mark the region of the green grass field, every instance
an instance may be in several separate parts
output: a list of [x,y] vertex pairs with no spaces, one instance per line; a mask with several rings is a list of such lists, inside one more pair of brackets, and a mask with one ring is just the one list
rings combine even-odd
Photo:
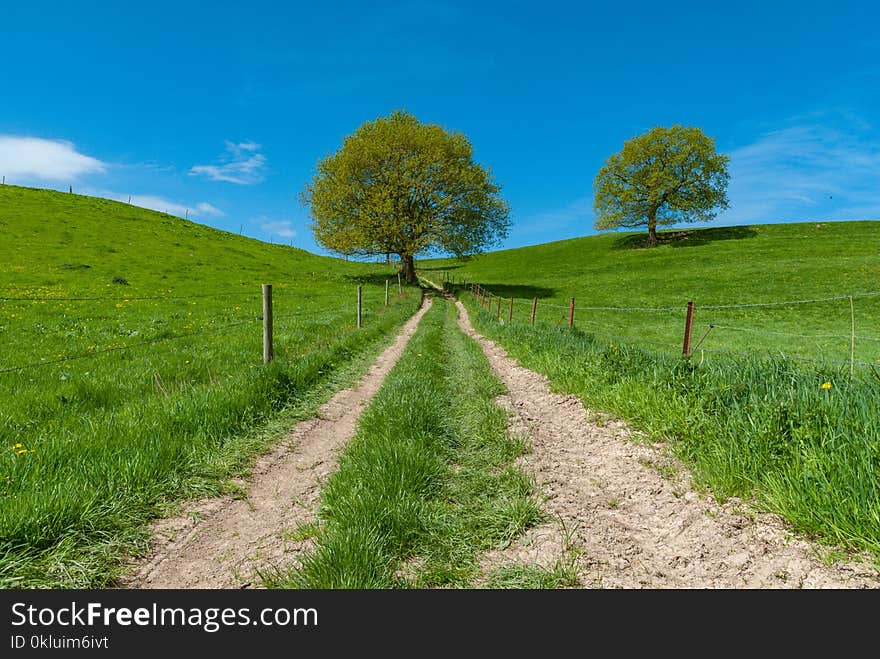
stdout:
[[[275,587],[334,588],[461,587],[472,585],[479,572],[479,552],[512,540],[542,517],[529,478],[512,461],[527,448],[522,439],[507,432],[507,414],[493,400],[503,389],[478,345],[457,328],[457,308],[438,297],[399,361],[360,420],[357,433],[341,457],[339,468],[329,479],[320,502],[320,524],[308,531],[315,536],[317,548],[305,557],[302,568],[287,574],[266,575],[266,584]],[[573,583],[572,569],[562,562],[550,570],[527,566],[512,566],[487,574],[487,586],[554,587]]]
[[[384,307],[384,279],[397,276],[384,266],[344,262],[234,235],[170,216],[107,200],[0,185],[0,391],[0,497],[0,587],[41,586],[97,587],[113,583],[121,555],[144,548],[144,523],[179,498],[219,493],[227,477],[241,468],[294,418],[310,415],[332,390],[353,379],[419,304],[421,293],[418,288],[392,289],[391,305]],[[260,284],[274,284],[275,363],[262,366]],[[355,302],[357,285],[364,286],[364,330],[355,329]]]
[[[437,260],[421,262],[422,271],[436,280],[453,275],[456,281],[478,282],[504,299],[516,297],[514,321],[528,323],[533,296],[539,299],[537,319],[540,324],[561,326],[567,323],[569,297],[575,297],[575,326],[612,340],[645,345],[671,353],[681,352],[686,303],[693,300],[696,306],[692,344],[698,343],[711,324],[715,326],[701,343],[704,359],[713,359],[714,351],[777,354],[829,361],[850,360],[852,321],[849,299],[799,304],[775,304],[768,306],[737,306],[831,298],[880,291],[880,222],[828,222],[700,229],[665,233],[666,239],[657,249],[643,248],[641,233],[607,234],[485,254],[467,261]],[[856,362],[880,364],[880,295],[853,298],[855,329],[854,356]],[[708,308],[731,305],[735,308]]]
[[[437,261],[422,265],[424,274],[435,281],[449,277],[478,283],[502,296],[537,297],[545,303],[563,306],[571,294],[581,306],[630,307],[627,311],[576,310],[574,330],[567,327],[567,309],[539,305],[537,327],[529,327],[530,306],[515,304],[514,322],[508,323],[507,299],[498,320],[497,305],[489,311],[465,287],[457,287],[478,330],[499,342],[526,366],[547,375],[558,390],[578,395],[590,408],[619,415],[655,439],[668,440],[696,477],[719,497],[745,496],[788,519],[798,530],[837,545],[880,555],[880,349],[880,296],[854,297],[857,366],[851,371],[849,360],[850,300],[708,310],[706,306],[794,301],[873,292],[880,289],[880,222],[759,226],[691,231],[686,241],[680,239],[649,250],[637,246],[641,236],[604,235],[487,254],[465,262]],[[697,303],[694,342],[700,341],[709,322],[717,324],[702,345],[719,353],[697,350],[689,361],[680,358],[685,305],[689,299]],[[673,312],[634,311],[630,308],[660,308],[682,304]],[[835,334],[834,340],[804,339],[807,334]],[[747,328],[749,332],[722,331],[725,326]]]
[[[295,420],[308,417],[338,388],[354,380],[418,306],[422,291],[407,286],[384,307],[385,281],[396,274],[385,266],[340,261],[265,243],[117,202],[49,191],[0,186],[0,498],[0,587],[103,587],[113,584],[125,557],[146,549],[147,523],[187,498],[219,494]],[[880,221],[721,228],[670,233],[658,249],[643,249],[640,234],[605,235],[492,253],[465,261],[437,260],[419,264],[428,279],[478,282],[504,300],[500,322],[463,288],[458,289],[479,331],[500,342],[525,365],[548,375],[559,390],[575,393],[591,407],[619,415],[656,438],[668,439],[699,480],[720,496],[746,495],[816,537],[880,555],[880,299]],[[478,346],[458,331],[453,307],[439,298],[367,412],[321,497],[320,524],[296,532],[314,534],[317,546],[301,570],[264,577],[268,586],[343,587],[470,586],[477,577],[479,552],[513,537],[540,517],[528,479],[511,463],[524,444],[506,433],[504,414],[493,401],[501,390]],[[517,565],[486,576],[489,586],[550,587],[571,582],[571,573],[562,565],[548,573]],[[275,362],[262,365],[260,284],[274,284]],[[703,342],[690,361],[680,357],[685,302],[697,303],[693,343]],[[364,290],[364,328],[355,328],[356,286]],[[575,329],[566,328],[568,297],[576,298]],[[537,328],[528,325],[532,297],[539,299]],[[514,323],[506,322],[509,297],[514,297]]]

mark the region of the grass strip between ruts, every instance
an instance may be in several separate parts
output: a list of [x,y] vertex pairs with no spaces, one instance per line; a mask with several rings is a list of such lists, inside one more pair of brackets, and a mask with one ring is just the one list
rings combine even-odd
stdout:
[[[542,518],[531,481],[513,461],[528,448],[525,439],[508,434],[506,413],[494,400],[504,389],[492,373],[480,347],[457,328],[455,306],[438,297],[402,356],[360,421],[356,435],[342,454],[338,470],[329,478],[320,501],[319,524],[310,526],[316,547],[291,571],[263,576],[267,586],[314,588],[470,587],[481,575],[479,561],[480,551],[508,543]],[[544,570],[521,565],[515,579],[488,580],[488,584],[550,587],[571,583],[572,576],[566,569]]]

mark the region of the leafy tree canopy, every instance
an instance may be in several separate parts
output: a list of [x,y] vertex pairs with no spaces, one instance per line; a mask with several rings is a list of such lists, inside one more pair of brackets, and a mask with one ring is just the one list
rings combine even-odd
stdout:
[[594,189],[595,229],[602,230],[648,226],[650,245],[657,245],[656,226],[708,221],[715,217],[717,209],[727,208],[728,156],[716,153],[713,139],[705,135],[701,129],[675,125],[669,128],[657,127],[625,142],[622,151],[610,156],[595,178]]
[[309,206],[312,219],[311,227],[318,242],[327,249],[346,254],[399,254],[407,282],[415,280],[414,256],[429,250],[464,256],[479,252],[506,237],[509,226],[509,205],[500,197],[500,186],[495,183],[488,169],[474,162],[472,145],[463,134],[447,131],[438,125],[422,123],[406,111],[396,111],[390,115],[365,123],[344,140],[341,148],[318,162],[316,173],[301,195],[302,202]]

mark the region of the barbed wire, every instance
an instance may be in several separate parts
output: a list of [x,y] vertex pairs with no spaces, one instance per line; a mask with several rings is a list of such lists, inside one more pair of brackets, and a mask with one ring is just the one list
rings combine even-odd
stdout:
[[[235,291],[231,290],[211,293],[186,295],[168,295],[108,297],[101,296],[47,297],[13,296],[0,295],[0,301],[41,302],[69,302],[74,301],[78,302],[93,301],[122,302],[160,300],[181,300],[223,297],[231,295],[242,295],[257,298],[261,298],[261,293],[252,291]],[[280,296],[285,297],[295,295],[297,299],[304,300],[335,298],[347,298],[354,294],[342,293],[333,293],[313,295],[303,295],[295,291],[280,289],[273,289],[273,296]]]
[[223,297],[230,295],[246,295],[259,297],[259,293],[247,292],[228,291],[224,292],[205,294],[198,294],[186,296],[138,296],[116,297],[20,297],[0,296],[0,301],[62,302],[73,301],[96,301],[121,302],[155,300],[184,300],[198,298]]
[[[851,298],[860,298],[880,296],[880,291],[873,291],[832,297],[785,301],[776,301],[756,303],[746,303],[715,305],[695,305],[695,309],[727,309],[795,305],[844,300]],[[681,311],[686,310],[686,305],[671,307],[632,307],[610,306],[576,306],[576,310],[654,312]],[[557,305],[538,301],[537,306],[568,309],[569,305]],[[503,299],[507,299],[488,290],[481,287],[484,292]],[[531,305],[533,302],[529,300],[522,300],[522,303]]]
[[[852,338],[850,334],[845,335],[837,334],[803,334],[788,332],[763,329],[734,327],[712,323],[709,326],[719,329],[747,332],[761,334],[768,334],[801,338],[842,338],[848,341]],[[861,340],[874,341],[880,341],[880,338],[858,336],[857,334],[854,338]]]
[[273,296],[279,296],[284,297],[295,296],[299,299],[306,300],[334,298],[345,298],[354,297],[355,293],[333,293],[314,295],[299,295],[296,291],[284,290],[273,290]]
[[[273,320],[280,320],[292,318],[313,317],[314,319],[314,311],[304,311],[299,313],[283,314],[279,315],[273,314]],[[337,315],[349,313],[353,315],[355,313],[349,308],[347,307],[343,309],[331,310],[322,310],[322,314],[333,315]],[[321,322],[325,319],[319,318],[315,318],[316,322]],[[365,308],[364,313],[369,312]]]
[[786,301],[778,301],[758,303],[749,303],[718,305],[695,305],[699,309],[722,309],[745,308],[761,307],[782,306],[789,306],[845,300],[852,298],[859,298],[880,296],[880,291],[875,292],[856,293],[848,295],[843,295],[825,298],[820,298]]
[[[852,365],[876,367],[873,363],[861,361],[809,357],[771,351],[759,353],[697,347],[694,351],[754,357],[777,357],[805,362]],[[880,338],[855,335],[829,334],[811,335],[753,328],[745,328],[709,323],[706,327],[721,329],[813,339],[822,338],[829,338],[880,342]],[[773,303],[761,303],[737,305],[700,306],[696,309],[722,309],[818,302],[837,300],[844,300],[857,297],[874,297],[880,295],[880,292],[869,292],[829,298]],[[589,329],[583,330],[586,334],[626,340],[636,345],[643,343],[668,347],[680,347],[676,344],[670,344],[638,337],[600,332]],[[649,310],[654,311],[684,310],[684,307],[674,308],[614,307],[576,307],[576,311],[583,310],[645,311]],[[541,306],[567,310],[569,306],[537,303]],[[580,324],[586,323],[603,327],[598,322],[587,319],[579,319]],[[534,302],[525,300],[524,303],[531,305]],[[491,311],[483,310],[487,314],[494,315]],[[536,321],[546,325],[546,321]],[[475,298],[477,294],[471,291]],[[520,324],[520,320],[513,323]]]
[[32,363],[0,369],[1,374],[46,366],[94,357],[112,352],[128,350],[157,343],[191,337],[253,323],[257,318],[215,327],[201,329],[196,331],[169,336],[158,337],[121,346],[114,346],[77,355],[71,355],[56,359]]

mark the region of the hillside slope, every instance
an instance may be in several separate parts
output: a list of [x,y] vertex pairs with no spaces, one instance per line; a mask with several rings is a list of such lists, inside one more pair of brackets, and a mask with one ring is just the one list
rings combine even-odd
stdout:
[[[385,307],[385,282],[395,274],[384,266],[344,262],[238,236],[166,215],[107,200],[0,185],[0,401],[0,586],[101,586],[112,583],[124,554],[143,550],[145,522],[181,498],[217,493],[296,418],[309,417],[334,390],[354,380],[420,302],[419,289],[396,290]],[[261,283],[274,284],[274,362],[263,365]],[[356,286],[363,287],[363,329],[355,325]]]
[[[7,185],[0,187],[0,228],[3,234],[0,257],[4,266],[0,274],[0,296],[38,289],[50,296],[75,295],[154,295],[160,290],[184,295],[213,292],[230,288],[250,291],[264,281],[284,286],[305,280],[350,283],[349,277],[378,272],[374,265],[349,263],[281,245],[272,245],[162,213],[105,199]],[[125,278],[130,286],[123,289],[113,283],[113,277]]]
[[[650,341],[672,350],[681,347],[684,306],[689,301],[696,302],[695,342],[711,324],[715,326],[702,345],[709,349],[754,352],[775,352],[831,360],[849,360],[852,315],[848,299],[823,300],[880,291],[880,221],[781,224],[698,229],[660,233],[665,242],[655,249],[644,248],[642,233],[606,234],[484,254],[467,261],[438,260],[421,263],[426,272],[438,278],[444,269],[458,281],[478,282],[498,296],[524,298],[516,307],[516,317],[527,322],[531,297],[539,297],[539,308],[539,320],[566,323],[568,298],[575,297],[577,323],[582,329],[639,341]],[[854,297],[855,361],[876,362],[880,355],[880,296]],[[762,304],[815,299],[825,301],[802,304]],[[668,312],[643,310],[673,308]],[[608,307],[625,309],[593,309],[588,307]]]

